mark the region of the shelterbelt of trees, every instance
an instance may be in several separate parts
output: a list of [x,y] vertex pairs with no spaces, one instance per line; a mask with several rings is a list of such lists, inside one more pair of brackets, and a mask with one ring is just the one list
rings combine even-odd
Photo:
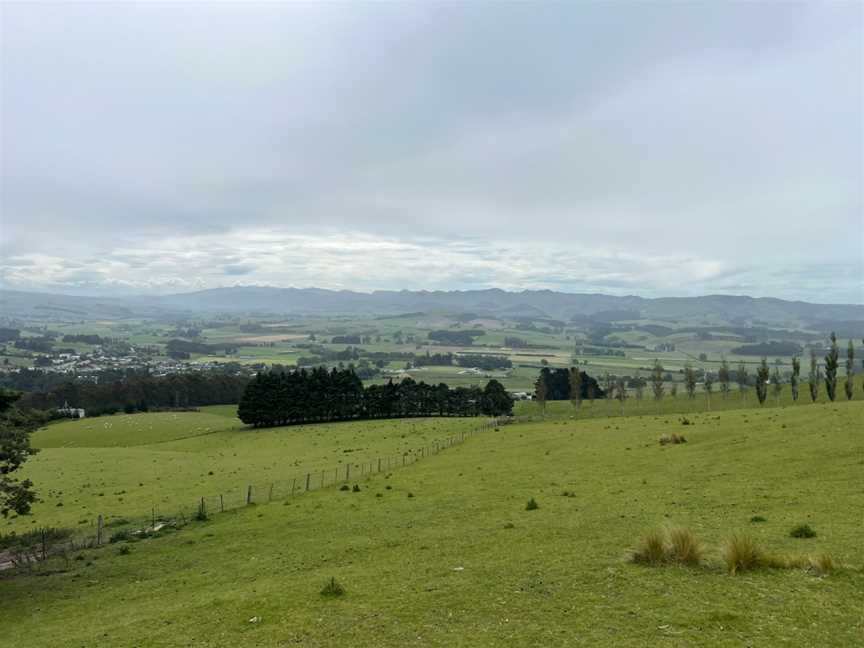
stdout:
[[129,370],[121,374],[117,372],[106,372],[95,376],[96,382],[72,380],[58,373],[44,374],[32,371],[24,375],[13,374],[18,380],[10,384],[0,381],[0,387],[25,390],[17,404],[21,409],[52,410],[66,403],[73,407],[85,408],[88,416],[95,416],[123,411],[130,413],[160,407],[189,407],[237,403],[250,378],[246,376],[237,376],[219,372],[194,372],[161,376],[154,376],[144,371]]
[[238,407],[238,417],[245,423],[256,427],[355,419],[392,418],[423,416],[502,416],[512,414],[513,400],[499,381],[490,380],[483,389],[476,386],[451,388],[443,383],[432,385],[406,378],[400,382],[365,386],[352,368],[328,370],[320,367],[308,371],[304,369],[287,372],[263,372],[256,375],[247,386]]

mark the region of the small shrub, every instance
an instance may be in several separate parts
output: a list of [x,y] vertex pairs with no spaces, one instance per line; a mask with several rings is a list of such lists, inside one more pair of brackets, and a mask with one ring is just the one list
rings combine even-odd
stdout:
[[350,489],[350,488],[347,484],[343,484],[340,488],[339,490],[342,491],[349,491]]
[[661,445],[676,444],[680,444],[688,442],[684,436],[673,433],[674,434],[664,434],[659,438],[659,442]]
[[320,593],[322,597],[333,598],[344,596],[345,592],[344,587],[333,577],[325,584]]
[[508,522],[503,525],[504,530],[505,529],[511,529],[515,528],[515,526],[512,522]]
[[654,529],[642,536],[636,549],[631,552],[631,559],[634,563],[653,565],[658,565],[667,561],[667,545],[665,532],[661,529]]
[[357,484],[355,484],[352,489],[352,492],[360,492],[361,490],[359,485]]
[[728,571],[732,574],[755,569],[765,564],[765,558],[754,539],[750,536],[742,534],[737,534],[726,540],[721,549],[721,554]]
[[122,545],[119,549],[118,551],[119,555],[127,555],[131,553],[131,548],[127,545]]
[[807,524],[802,524],[793,528],[790,532],[790,536],[794,538],[812,538],[817,536],[816,531]]
[[760,523],[768,521],[763,516],[757,515],[755,515],[750,518],[750,522],[753,523]]
[[413,493],[409,492],[407,495],[408,498],[412,498],[414,497]]
[[119,542],[130,541],[134,540],[134,536],[132,534],[128,529],[124,529],[116,532],[111,535],[109,539],[109,543],[114,543]]
[[670,560],[687,565],[698,565],[702,560],[704,556],[703,546],[692,531],[686,528],[678,527],[670,530],[668,534],[669,538],[668,555]]
[[525,507],[525,510],[530,511],[539,509],[539,505],[533,497],[528,500]]

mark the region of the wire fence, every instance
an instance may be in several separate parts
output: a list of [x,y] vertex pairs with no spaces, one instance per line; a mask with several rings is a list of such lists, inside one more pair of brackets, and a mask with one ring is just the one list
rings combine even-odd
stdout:
[[39,563],[50,557],[58,557],[68,562],[74,553],[81,549],[160,536],[173,532],[194,520],[205,520],[214,515],[256,504],[289,499],[311,491],[362,480],[373,475],[390,472],[413,464],[462,443],[474,435],[531,417],[504,417],[489,419],[479,425],[408,451],[380,456],[364,462],[339,465],[332,468],[301,472],[285,479],[256,483],[238,484],[235,488],[218,493],[203,494],[179,507],[172,506],[169,510],[154,506],[148,514],[107,518],[101,515],[91,522],[72,529],[43,528],[25,534],[0,537],[0,571],[16,568],[31,570]]

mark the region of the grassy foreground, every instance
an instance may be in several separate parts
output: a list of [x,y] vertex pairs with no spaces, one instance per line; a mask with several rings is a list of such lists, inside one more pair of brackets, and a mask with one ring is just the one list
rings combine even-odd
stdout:
[[[36,648],[43,646],[536,646],[569,645],[648,646],[846,646],[860,644],[864,635],[861,611],[864,571],[861,549],[864,465],[863,406],[856,403],[696,414],[685,427],[674,417],[658,416],[519,424],[490,431],[407,468],[360,481],[360,493],[325,488],[288,501],[250,507],[194,523],[169,536],[132,543],[126,556],[114,545],[87,552],[54,574],[0,579],[0,635],[5,646]],[[731,576],[722,571],[716,549],[723,537],[745,529],[773,552],[830,553],[841,567],[832,575],[818,579],[799,570],[769,570]],[[699,568],[653,568],[629,564],[623,556],[645,529],[664,523],[687,525],[709,546],[709,564]],[[318,592],[332,576],[347,589],[342,598],[326,599]],[[667,431],[686,435],[688,444],[660,447],[656,438]],[[805,540],[788,537],[791,527],[808,522],[819,535]],[[540,504],[538,510],[524,510],[531,496]],[[767,521],[750,523],[755,514]]]

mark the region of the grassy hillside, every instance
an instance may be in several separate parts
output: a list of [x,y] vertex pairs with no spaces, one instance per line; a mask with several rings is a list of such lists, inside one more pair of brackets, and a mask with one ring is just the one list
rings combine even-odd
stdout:
[[224,496],[230,506],[244,500],[248,484],[262,492],[274,483],[281,485],[274,495],[284,494],[286,485],[312,471],[317,486],[323,470],[329,483],[338,467],[343,474],[347,463],[357,467],[379,457],[411,453],[422,446],[481,424],[479,419],[424,419],[369,421],[264,429],[249,429],[235,418],[236,406],[217,406],[196,412],[120,415],[56,423],[34,434],[32,442],[41,451],[25,465],[20,474],[36,483],[41,501],[34,506],[33,515],[0,521],[0,532],[23,531],[42,526],[92,526],[99,514],[108,519],[152,515],[173,515],[182,508],[192,511],[198,498]]
[[[16,646],[345,646],[527,646],[531,645],[686,646],[856,645],[862,640],[861,593],[864,583],[860,536],[864,494],[864,441],[859,430],[864,408],[855,402],[805,407],[729,411],[693,415],[689,427],[662,416],[517,424],[487,432],[412,466],[363,480],[357,493],[325,488],[284,502],[253,506],[189,525],[171,535],[130,544],[127,556],[115,545],[82,552],[82,558],[43,576],[0,579],[0,624],[5,645]],[[749,531],[769,550],[802,553],[830,552],[841,568],[820,579],[798,570],[768,570],[730,577],[721,567],[716,548],[722,539],[739,530]],[[709,545],[707,566],[653,568],[629,564],[624,555],[645,529],[664,523],[688,525]],[[331,576],[343,583],[347,593],[339,599],[324,599],[318,592]],[[789,538],[789,529],[806,521],[819,535],[807,540]],[[660,447],[657,437],[664,432],[685,433],[687,444]],[[529,497],[537,498],[539,510],[524,510]],[[329,434],[338,434],[338,426],[321,426]],[[755,514],[767,521],[750,523]]]

